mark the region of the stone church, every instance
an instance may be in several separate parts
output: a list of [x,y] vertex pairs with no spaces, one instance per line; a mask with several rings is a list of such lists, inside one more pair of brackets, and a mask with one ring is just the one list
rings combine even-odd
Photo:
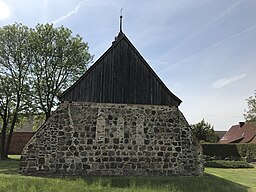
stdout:
[[203,171],[202,148],[193,135],[189,125],[179,108],[181,100],[171,92],[156,74],[122,31],[121,30],[112,45],[72,86],[62,93],[59,98],[61,103],[48,121],[38,130],[22,151],[20,172],[25,175],[95,176],[161,176],[182,175],[186,176],[201,175]]

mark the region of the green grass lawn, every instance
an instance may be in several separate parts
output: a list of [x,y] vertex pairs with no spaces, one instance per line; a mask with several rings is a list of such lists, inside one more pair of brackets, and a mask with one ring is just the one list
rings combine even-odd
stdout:
[[256,191],[256,169],[229,169],[207,168],[205,176],[199,177],[102,177],[68,178],[48,178],[38,177],[22,176],[18,174],[19,161],[16,156],[15,159],[4,161],[0,161],[0,191],[9,192],[7,191],[20,192],[58,192],[56,191],[65,192],[69,192],[73,191],[78,192],[86,191],[95,192],[129,192],[133,191],[146,192],[154,192],[152,191],[163,192],[167,191],[176,192],[232,192],[237,192]]
[[205,172],[209,174],[213,175],[219,178],[225,179],[238,184],[249,187],[249,190],[247,191],[251,191],[255,192],[256,190],[256,168],[250,169],[231,169],[213,168],[206,168]]

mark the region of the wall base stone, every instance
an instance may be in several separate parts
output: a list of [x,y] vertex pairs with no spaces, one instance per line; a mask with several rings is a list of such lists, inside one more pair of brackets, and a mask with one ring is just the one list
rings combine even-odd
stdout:
[[184,176],[199,175],[203,174],[203,165],[202,150],[200,145],[193,135],[189,125],[182,114],[177,107],[154,105],[111,104],[99,103],[73,102],[71,103],[64,102],[58,108],[47,122],[38,130],[22,151],[20,172],[25,175],[93,176],[160,176],[180,175]]

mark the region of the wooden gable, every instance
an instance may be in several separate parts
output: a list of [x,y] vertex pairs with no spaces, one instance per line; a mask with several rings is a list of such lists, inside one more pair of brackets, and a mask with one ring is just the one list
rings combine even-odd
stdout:
[[178,106],[182,101],[169,90],[144,59],[124,34],[120,32],[116,40],[108,50],[82,75],[80,79],[64,92],[59,97],[61,101],[95,102],[100,103],[114,103],[137,104],[165,105],[174,106]]

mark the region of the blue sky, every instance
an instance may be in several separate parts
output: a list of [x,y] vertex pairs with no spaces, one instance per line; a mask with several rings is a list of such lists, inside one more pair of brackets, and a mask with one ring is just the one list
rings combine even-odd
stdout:
[[86,0],[82,1],[74,0],[56,0],[52,1],[48,0],[37,1],[33,0],[10,0],[6,1],[0,0],[0,27],[17,22],[33,27],[38,23],[54,23],[55,27],[63,25],[72,30],[74,34],[80,34],[89,45],[91,54],[95,55],[94,62],[108,49],[119,30],[119,21],[120,9],[123,8],[123,31],[146,60],[172,92],[183,101],[180,108],[190,124],[199,122],[203,118],[214,126],[215,130],[228,130],[230,126],[244,120],[243,115],[247,105],[246,99],[253,94],[256,87],[256,11],[256,0],[250,0],[133,0],[129,1],[121,0]]

